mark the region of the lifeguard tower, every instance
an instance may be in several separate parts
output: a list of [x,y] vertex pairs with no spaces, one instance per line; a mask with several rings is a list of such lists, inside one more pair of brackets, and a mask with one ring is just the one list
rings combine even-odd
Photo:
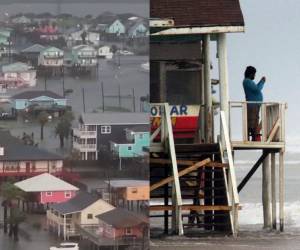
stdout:
[[[219,231],[231,233],[236,236],[238,232],[238,214],[242,207],[239,201],[239,193],[261,164],[263,168],[264,226],[276,228],[277,223],[276,212],[276,154],[279,154],[279,204],[280,230],[283,231],[284,219],[284,190],[285,104],[277,103],[261,103],[261,128],[262,137],[260,141],[249,141],[247,133],[247,103],[242,101],[236,102],[229,101],[228,86],[227,51],[226,38],[228,33],[244,32],[244,21],[238,0],[152,0],[150,8],[150,24],[151,30],[150,45],[150,94],[152,122],[152,130],[150,150],[150,194],[151,198],[150,215],[152,221],[158,221],[166,234],[173,233],[180,235],[196,232],[212,232]],[[239,185],[235,175],[234,150],[259,150],[263,153]],[[211,44],[216,43],[217,51],[219,80],[211,79]],[[212,98],[212,85],[219,86],[219,102],[214,102]],[[233,138],[232,129],[241,130],[241,137]]]

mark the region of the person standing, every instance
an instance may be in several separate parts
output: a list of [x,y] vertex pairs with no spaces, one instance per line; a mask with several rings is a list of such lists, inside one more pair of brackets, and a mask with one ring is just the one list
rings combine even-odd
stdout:
[[263,95],[262,90],[267,79],[263,76],[260,81],[256,84],[254,81],[256,73],[256,68],[252,66],[248,66],[245,71],[244,75],[243,86],[245,94],[246,100],[246,101],[251,103],[247,103],[247,111],[248,133],[248,139],[249,141],[251,136],[252,141],[260,140],[259,139],[260,130],[259,125],[259,112],[261,104],[263,101]]

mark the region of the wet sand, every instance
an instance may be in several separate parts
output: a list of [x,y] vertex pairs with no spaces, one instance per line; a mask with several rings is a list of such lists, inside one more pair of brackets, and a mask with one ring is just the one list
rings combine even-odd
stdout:
[[151,240],[150,245],[150,249],[170,250],[174,250],[178,249],[183,250],[209,249],[214,250],[220,249],[224,250],[235,249],[241,250],[256,249],[272,249],[276,250],[283,249],[287,250],[290,249],[300,249],[300,232],[294,233],[273,233],[258,232],[254,233],[246,232],[242,232],[236,239],[232,237],[213,237],[197,238],[175,237],[171,237],[166,239],[156,240]]

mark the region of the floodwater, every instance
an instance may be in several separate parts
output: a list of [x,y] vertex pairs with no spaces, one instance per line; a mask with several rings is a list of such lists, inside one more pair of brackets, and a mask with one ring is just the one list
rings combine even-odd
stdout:
[[[73,127],[77,126],[79,117],[83,112],[83,90],[84,88],[85,112],[102,112],[102,101],[101,82],[103,82],[104,96],[118,96],[120,87],[121,96],[126,96],[126,98],[121,98],[121,104],[118,97],[113,98],[109,97],[104,97],[104,105],[107,109],[113,107],[117,109],[120,107],[129,111],[134,111],[133,105],[135,104],[135,111],[140,112],[140,97],[148,95],[149,91],[149,74],[143,71],[140,65],[148,61],[148,56],[121,56],[120,61],[120,67],[106,60],[99,60],[98,76],[86,77],[78,78],[70,76],[65,76],[65,89],[72,89],[73,93],[67,95],[68,105],[72,106],[72,110],[75,116]],[[44,132],[46,140],[42,141],[39,140],[40,130],[40,125],[35,121],[30,121],[26,123],[20,118],[17,122],[13,121],[0,121],[0,127],[10,129],[12,134],[16,136],[22,136],[24,131],[29,134],[34,133],[35,137],[35,141],[39,143],[39,146],[48,149],[57,153],[63,153],[69,150],[71,145],[70,141],[66,141],[66,146],[64,150],[59,149],[59,140],[55,135],[55,127],[56,121],[48,122],[45,126]],[[47,79],[46,84],[46,89],[61,95],[63,91],[62,78],[57,78]],[[14,94],[29,90],[45,90],[45,82],[44,78],[39,78],[37,82],[37,86],[32,88],[14,89],[7,90],[7,94],[12,96]],[[135,103],[132,98],[127,98],[128,95],[132,95],[132,89],[134,89]]]

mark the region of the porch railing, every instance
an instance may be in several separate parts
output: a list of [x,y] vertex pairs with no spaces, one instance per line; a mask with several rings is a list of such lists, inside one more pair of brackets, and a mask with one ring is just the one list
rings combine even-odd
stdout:
[[[285,111],[287,108],[287,103],[265,102],[255,102],[237,101],[233,101],[229,103],[229,123],[230,135],[233,142],[248,142],[250,138],[248,134],[248,119],[247,106],[250,104],[259,106],[259,115],[260,119],[257,133],[260,134],[260,138],[256,140],[262,143],[285,143]],[[238,130],[242,130],[242,136],[236,139],[232,139],[232,137],[237,135],[235,134],[233,135],[233,130],[237,131]],[[233,116],[233,112],[238,109],[242,112],[236,117]],[[239,129],[236,124],[242,124]],[[242,121],[242,123],[239,122]]]

